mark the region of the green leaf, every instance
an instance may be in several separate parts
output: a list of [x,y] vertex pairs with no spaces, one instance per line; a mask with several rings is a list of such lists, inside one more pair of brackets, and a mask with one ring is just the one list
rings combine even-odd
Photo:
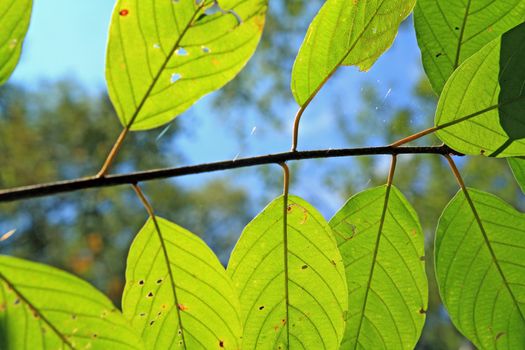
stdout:
[[344,261],[349,292],[349,307],[347,323],[342,349],[413,349],[418,341],[425,321],[428,299],[428,288],[425,267],[424,237],[417,215],[399,190],[385,185],[362,192],[352,197],[332,219],[330,225],[335,235]]
[[423,66],[434,90],[438,95],[442,92],[444,85],[452,73],[468,58],[474,54],[491,41],[525,20],[525,1],[521,0],[500,1],[488,0],[465,1],[449,0],[419,0],[414,11],[414,20],[418,42],[422,55]]
[[390,47],[397,33],[400,23],[408,16],[415,4],[416,0],[327,0],[313,21],[308,30],[293,67],[291,88],[294,96],[300,107],[308,104],[326,82],[335,72],[340,65],[357,66],[362,70],[368,70],[380,56],[384,52]]
[[116,5],[112,19],[107,52],[106,77],[110,96],[122,124],[132,130],[143,130],[160,126],[170,121],[187,109],[202,96],[223,86],[242,69],[254,52],[263,30],[267,5],[267,0],[252,0],[240,1],[228,0],[220,1],[220,7],[209,0],[146,1],[132,0],[119,0]]
[[525,265],[522,258],[525,253],[525,216],[497,197],[474,189],[468,189],[471,202],[466,197],[467,192],[460,191],[447,206],[439,221],[435,244],[436,274],[442,300],[446,307],[455,326],[480,349],[521,349],[525,343]]
[[512,172],[522,191],[525,195],[525,159],[519,158],[508,158],[508,162],[511,168]]
[[331,231],[326,221],[310,204],[295,196],[290,196],[285,208],[286,197],[281,196],[270,203],[244,230],[232,254],[227,270],[230,274],[239,293],[241,302],[242,318],[244,324],[243,349],[338,349],[343,336],[347,307],[347,290],[342,259]]
[[134,240],[129,253],[126,272],[126,283],[122,302],[124,314],[142,335],[148,349],[239,349],[242,333],[239,302],[231,281],[224,268],[209,247],[197,236],[171,222],[157,217],[156,222],[150,218]]
[[438,105],[435,123],[438,137],[455,150],[467,154],[481,154],[504,157],[525,155],[525,86],[525,22],[491,42],[464,62],[453,74],[445,86]]
[[94,349],[105,350],[144,349],[142,342],[122,315],[105,296],[88,283],[70,274],[52,267],[6,256],[0,256],[0,346],[1,350],[40,349]]
[[32,6],[32,0],[2,0],[0,3],[0,85],[6,82],[11,74],[14,70],[17,64],[21,54],[23,41],[29,26]]

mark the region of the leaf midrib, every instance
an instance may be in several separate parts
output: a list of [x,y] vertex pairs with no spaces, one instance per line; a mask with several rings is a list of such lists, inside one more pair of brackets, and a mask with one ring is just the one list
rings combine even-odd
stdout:
[[463,39],[469,13],[472,0],[468,0],[462,24],[459,36],[458,41],[455,60],[453,68],[453,70],[456,70],[459,66],[460,57]]
[[367,301],[376,264],[378,252],[384,224],[388,207],[389,199],[391,190],[391,186],[389,183],[386,187],[385,198],[380,221],[379,223],[379,227],[373,254],[372,263],[366,288],[365,295],[362,308],[360,314],[359,323],[356,335],[356,341],[354,345],[354,350],[356,350],[359,343],[359,338],[362,327],[365,311],[366,311]]
[[206,4],[205,0],[200,4],[197,8],[179,36],[166,58],[160,67],[143,97],[132,116],[130,120],[126,126],[126,129],[130,129],[135,121],[140,112],[144,106],[148,98],[156,85],[169,62],[173,56],[176,50],[178,49],[183,38],[189,29],[192,25],[195,19],[200,12]]
[[187,347],[185,336],[185,330],[183,326],[182,319],[181,311],[179,308],[179,302],[177,293],[177,289],[174,278],[166,246],[163,235],[162,235],[159,224],[155,215],[151,215],[151,219],[154,225],[155,230],[157,233],[161,246],[168,273],[170,280],[170,284],[172,291],[175,303],[174,307],[176,311],[179,325],[181,332],[181,340],[185,350]]
[[463,188],[463,192],[476,221],[481,232],[486,246],[489,251],[492,260],[497,269],[498,273],[502,279],[503,282],[514,303],[521,318],[523,323],[525,324],[525,316],[520,308],[520,304],[517,299],[512,290],[499,263],[495,253],[493,249],[488,236],[478,212],[470,195],[467,188]]

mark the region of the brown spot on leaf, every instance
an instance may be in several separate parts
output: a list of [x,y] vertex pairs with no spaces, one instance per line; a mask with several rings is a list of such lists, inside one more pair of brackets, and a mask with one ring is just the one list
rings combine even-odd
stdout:
[[181,303],[179,304],[178,305],[178,309],[182,311],[187,311],[188,309],[188,307]]
[[419,311],[420,314],[425,314],[428,312],[424,309],[422,307]]
[[260,305],[259,310],[263,310],[265,308],[264,304],[263,306],[261,306]]
[[224,341],[223,340],[219,340],[219,346],[220,348],[224,348]]
[[308,265],[304,265],[300,268],[303,270],[307,269],[308,267]]
[[148,299],[149,298],[153,297],[153,292],[149,292],[147,295]]
[[505,335],[505,332],[500,332],[496,335],[495,340],[497,341],[503,336]]

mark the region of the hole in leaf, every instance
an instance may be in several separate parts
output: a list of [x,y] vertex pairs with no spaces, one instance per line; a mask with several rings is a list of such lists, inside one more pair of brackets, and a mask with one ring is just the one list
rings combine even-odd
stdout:
[[211,49],[207,47],[203,46],[202,45],[201,49],[203,53],[210,53],[211,51]]
[[151,321],[150,321],[149,325],[152,326],[153,325],[155,321],[153,320]]
[[149,292],[147,295],[148,299],[149,298],[153,297],[153,292]]
[[437,58],[443,55],[442,54],[441,52],[439,53],[438,53],[434,56]]
[[18,305],[20,303],[20,299],[18,298],[16,298],[14,302],[14,305]]
[[162,48],[161,47],[159,43],[154,43],[153,46],[153,48],[158,49]]
[[159,279],[155,282],[158,284],[162,283],[164,281],[161,279]]
[[138,283],[140,284],[138,285],[144,285],[145,281],[144,283],[144,280],[140,280]]
[[174,52],[179,56],[187,56],[189,54],[187,50],[185,48],[181,47],[179,48]]
[[181,74],[177,73],[173,73],[171,76],[170,82],[173,83],[175,83],[182,78]]

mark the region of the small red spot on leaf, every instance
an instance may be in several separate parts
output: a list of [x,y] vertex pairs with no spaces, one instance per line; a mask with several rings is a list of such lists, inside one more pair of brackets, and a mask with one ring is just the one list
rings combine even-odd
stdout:
[[183,311],[187,311],[188,309],[188,307],[183,304],[178,304],[178,306],[179,310]]
[[122,9],[119,13],[120,16],[127,16],[129,14],[129,10],[127,9]]

